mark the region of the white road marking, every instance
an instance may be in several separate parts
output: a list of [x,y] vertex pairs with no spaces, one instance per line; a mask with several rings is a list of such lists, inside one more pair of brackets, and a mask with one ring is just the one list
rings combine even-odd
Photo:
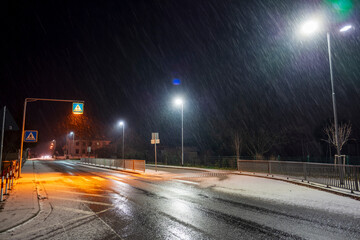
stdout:
[[111,206],[115,206],[112,204],[106,203],[94,201],[90,201],[75,199],[68,198],[54,197],[49,197],[49,200],[54,199],[63,200],[77,202],[92,204],[96,205]]
[[92,181],[84,177],[80,177],[84,180],[87,181]]
[[59,209],[67,211],[79,213],[89,215],[95,215],[95,213],[91,211],[82,210],[78,209],[65,207],[61,206],[54,206],[54,209]]
[[57,192],[61,192],[73,194],[84,195],[89,196],[102,197],[107,198],[110,196],[106,196],[98,194],[83,193],[81,192],[68,191],[60,190],[56,190]]
[[105,179],[100,177],[90,177],[96,180],[103,181],[105,181]]
[[174,181],[176,181],[189,184],[198,185],[200,184],[196,182],[194,182],[183,180],[175,179]]

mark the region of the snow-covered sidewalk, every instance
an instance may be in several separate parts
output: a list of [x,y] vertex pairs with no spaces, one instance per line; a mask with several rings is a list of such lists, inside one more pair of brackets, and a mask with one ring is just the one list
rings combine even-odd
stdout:
[[197,179],[199,186],[205,188],[211,187],[213,190],[223,192],[261,199],[291,205],[301,206],[314,209],[343,214],[350,215],[360,218],[360,201],[342,196],[307,187],[281,181],[263,178],[239,175],[228,175],[228,177],[222,180],[216,177]]
[[[350,197],[359,197],[356,193],[352,194],[348,191],[343,189],[331,188],[317,184],[302,182],[300,180],[288,178],[283,176],[278,176],[270,177],[263,174],[244,173],[240,173],[236,171],[195,168],[186,168],[190,170],[202,170],[203,174],[199,173],[183,174],[182,177],[178,175],[173,177],[183,179],[182,182],[194,183],[203,188],[211,188],[216,191],[256,198],[273,202],[306,207],[312,209],[319,209],[324,211],[350,215],[360,218],[360,201]],[[160,166],[164,172],[166,168],[173,168],[170,166]],[[149,173],[156,175],[154,171],[145,170]],[[162,171],[159,175],[167,176]],[[180,167],[174,166],[174,168],[182,168]]]
[[32,161],[27,161],[24,165],[22,169],[22,173],[21,178],[17,179],[13,189],[9,193],[9,195],[5,201],[1,203],[2,208],[0,211],[0,232],[6,231],[8,229],[18,225],[32,218],[38,214],[39,210],[39,205],[37,197],[37,193],[36,182],[35,182],[33,165]]

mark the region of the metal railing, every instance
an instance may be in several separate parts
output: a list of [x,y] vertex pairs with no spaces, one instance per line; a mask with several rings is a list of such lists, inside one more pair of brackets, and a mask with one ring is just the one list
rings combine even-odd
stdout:
[[359,191],[360,166],[346,165],[322,164],[317,163],[295,162],[272,161],[256,160],[238,160],[237,163],[238,171],[243,172],[264,173],[270,175],[281,175],[305,181],[323,184],[328,187],[330,186],[352,190],[350,192]]
[[10,190],[12,189],[14,184],[14,180],[18,177],[19,169],[19,163],[17,160],[13,160],[11,161],[4,161],[3,164],[3,169],[0,173],[1,181],[0,200],[1,201],[5,200],[4,199],[4,195],[8,195],[8,190]]
[[99,166],[117,169],[126,169],[140,171],[144,171],[145,173],[145,160],[124,159],[116,159],[96,158],[81,158],[80,161],[81,163],[90,165]]

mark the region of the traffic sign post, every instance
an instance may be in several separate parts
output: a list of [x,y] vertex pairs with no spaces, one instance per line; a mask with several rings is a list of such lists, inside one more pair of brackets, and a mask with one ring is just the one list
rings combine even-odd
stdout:
[[156,145],[155,146],[155,171],[157,171],[157,155],[156,144],[159,144],[160,143],[159,134],[160,133],[152,133],[151,145],[152,144]]
[[[25,126],[26,114],[27,104],[28,102],[43,101],[62,102],[72,102],[73,104],[73,114],[83,114],[84,101],[78,100],[73,100],[55,99],[35,98],[25,98],[24,105],[23,115],[22,128],[22,133],[21,138],[20,149],[19,166],[18,177],[21,177],[22,160],[23,154],[23,143],[27,141],[24,140],[26,139],[25,134]],[[36,137],[35,137],[33,132],[33,136],[28,139],[32,140],[34,136],[36,140],[36,141],[29,141],[32,142],[36,142],[37,140],[37,131],[36,132]],[[26,136],[29,137],[29,136],[30,135]]]

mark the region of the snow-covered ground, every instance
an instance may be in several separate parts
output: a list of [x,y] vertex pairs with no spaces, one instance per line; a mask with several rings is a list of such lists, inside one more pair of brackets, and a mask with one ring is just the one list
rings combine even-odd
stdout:
[[302,206],[315,209],[325,210],[331,212],[351,215],[360,218],[360,201],[330,193],[322,191],[281,181],[249,176],[233,175],[228,175],[228,179],[220,180],[214,177],[210,178],[202,178],[198,186],[205,188],[210,187],[215,190],[234,194],[238,194],[251,197],[292,205]]

